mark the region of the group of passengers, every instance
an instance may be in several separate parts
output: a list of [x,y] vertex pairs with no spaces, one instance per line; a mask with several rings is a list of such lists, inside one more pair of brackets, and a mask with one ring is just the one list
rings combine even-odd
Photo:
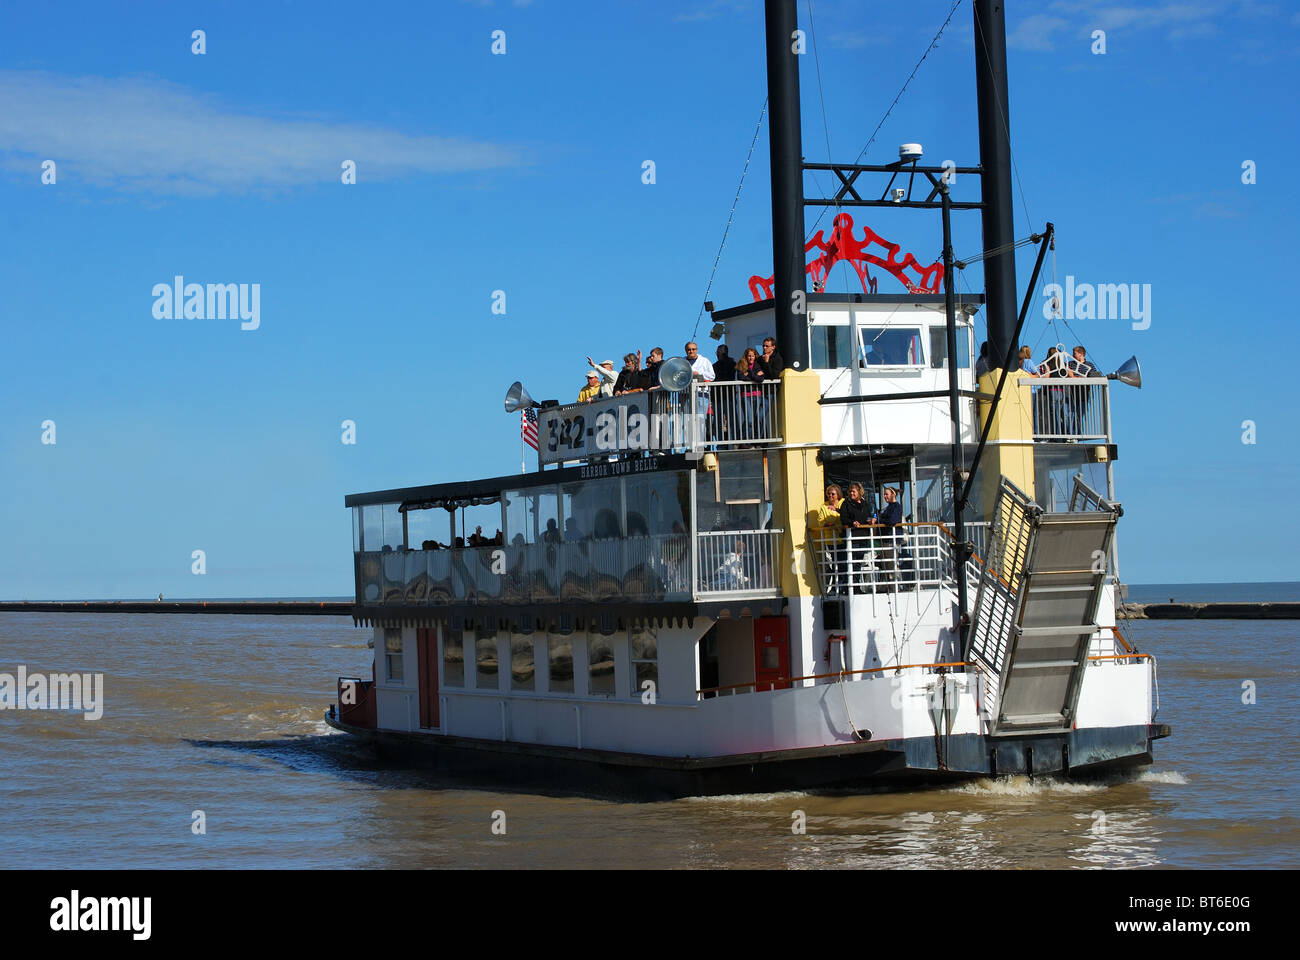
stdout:
[[911,557],[902,540],[904,518],[897,487],[885,486],[881,491],[882,507],[877,509],[866,499],[864,485],[854,480],[849,485],[849,498],[844,500],[841,487],[834,483],[827,486],[824,503],[817,509],[810,524],[818,533],[815,538],[826,552],[824,567],[831,572],[831,582],[826,585],[827,593],[842,592],[851,583],[859,593],[874,572],[879,581],[895,581],[901,569],[911,569]]
[[480,524],[468,538],[454,537],[450,545],[445,545],[434,539],[427,539],[422,542],[421,550],[432,551],[444,549],[463,549],[467,546],[473,548],[495,546],[502,546],[504,542],[504,535],[499,528],[494,536],[484,535]]
[[[774,338],[766,337],[761,348],[748,347],[738,360],[731,359],[727,344],[718,345],[713,362],[701,355],[695,341],[684,344],[684,357],[690,364],[693,378],[702,383],[737,384],[736,390],[718,394],[714,402],[702,394],[700,413],[707,415],[713,439],[724,441],[757,440],[769,435],[768,426],[774,410],[762,387],[764,383],[777,382],[785,365]],[[595,363],[589,355],[585,386],[578,393],[578,402],[586,402],[633,393],[660,389],[659,370],[665,359],[662,347],[651,348],[642,368],[643,352],[625,353],[623,369],[616,373],[612,359]]]
[[[1033,414],[1034,432],[1052,435],[1068,434],[1081,435],[1086,424],[1091,392],[1086,385],[1071,386],[1063,384],[1050,386],[1036,392]],[[1035,363],[1030,346],[1021,346],[1017,358],[1017,370],[1030,377],[1058,380],[1100,377],[1099,371],[1087,358],[1086,349],[1081,345],[1076,345],[1068,357],[1058,345],[1050,347],[1044,362]],[[975,371],[977,379],[992,370],[987,341],[981,347]]]

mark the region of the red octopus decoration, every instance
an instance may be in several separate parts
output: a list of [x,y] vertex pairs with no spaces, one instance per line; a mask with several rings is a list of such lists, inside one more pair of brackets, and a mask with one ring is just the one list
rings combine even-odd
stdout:
[[[833,227],[829,241],[823,240],[823,231],[819,230],[805,246],[805,254],[818,250],[822,252],[807,264],[806,272],[812,279],[812,290],[821,290],[833,264],[840,260],[848,261],[858,274],[864,293],[876,294],[877,282],[868,269],[868,264],[875,264],[893,275],[913,294],[936,294],[940,292],[944,271],[942,261],[923,268],[911,253],[906,253],[901,261],[896,259],[901,247],[885,240],[868,227],[863,226],[864,236],[862,240],[854,239],[852,217],[847,213],[840,213],[833,219]],[[774,277],[763,278],[755,274],[748,281],[755,302],[773,298]],[[866,251],[873,244],[880,244],[885,254],[885,258]],[[904,272],[910,269],[917,274],[915,281]]]

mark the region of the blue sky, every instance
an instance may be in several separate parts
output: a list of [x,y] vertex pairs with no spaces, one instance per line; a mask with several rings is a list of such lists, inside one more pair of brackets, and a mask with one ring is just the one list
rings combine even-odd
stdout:
[[[761,4],[733,2],[294,4],[0,4],[0,311],[7,363],[0,385],[0,596],[8,598],[337,595],[351,590],[349,493],[517,471],[517,419],[500,412],[505,387],[522,378],[537,397],[577,394],[586,353],[608,357],[661,344],[676,352],[692,331],[765,92]],[[1300,579],[1300,522],[1290,502],[1300,465],[1293,385],[1297,338],[1286,294],[1297,205],[1295,106],[1300,15],[1292,4],[1211,0],[1130,4],[1051,1],[1009,5],[1011,130],[1017,168],[1017,234],[1057,223],[1056,279],[1152,285],[1150,329],[1119,320],[1079,320],[1053,331],[1036,306],[1023,337],[1040,354],[1057,339],[1083,342],[1105,370],[1138,353],[1147,386],[1114,390],[1123,579],[1132,582]],[[805,156],[853,161],[950,9],[950,0],[870,4],[820,1],[798,6],[813,45],[801,66]],[[888,163],[903,140],[923,142],[928,160],[977,163],[970,2],[963,3],[865,157]],[[748,301],[747,277],[772,271],[765,125],[710,297],[723,307]],[[261,284],[260,328],[242,331],[238,320],[155,318],[151,288],[180,274],[191,282]],[[938,214],[894,212],[857,218],[930,263],[940,251]],[[956,216],[957,255],[980,249],[978,214]],[[357,422],[357,444],[340,443],[342,420]],[[207,574],[191,575],[192,550],[206,551]],[[356,161],[357,184],[340,183],[342,161]],[[492,55],[492,31],[505,30],[506,54]],[[506,291],[506,315],[492,314],[493,290]],[[205,30],[206,53],[191,53],[193,30]],[[45,159],[56,161],[56,183],[40,182]],[[642,184],[642,161],[655,161],[656,183]],[[41,443],[44,420],[55,421],[56,444]],[[1106,31],[1106,54],[1091,53],[1096,29]],[[1242,443],[1243,420],[1255,421],[1256,443]],[[1242,184],[1244,161],[1254,161],[1257,183]],[[1023,289],[1033,251],[1019,261]],[[977,266],[963,285],[982,288]]]

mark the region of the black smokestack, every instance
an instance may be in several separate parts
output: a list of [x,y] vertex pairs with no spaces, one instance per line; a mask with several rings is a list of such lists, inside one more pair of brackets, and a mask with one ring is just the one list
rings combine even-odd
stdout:
[[[1014,222],[1009,124],[1004,5],[1000,0],[973,0],[980,160],[982,169],[982,216],[983,248],[988,251],[1014,242]],[[1016,326],[1018,301],[1016,288],[1014,250],[1007,250],[984,261],[989,354],[991,361],[1000,364],[1008,352]]]
[[[766,34],[773,234],[775,332],[779,348],[787,364],[798,371],[808,369],[808,339],[806,323],[802,158],[798,65],[798,54],[792,49],[797,28],[796,0],[766,0]],[[793,298],[793,291],[800,291],[803,295]]]

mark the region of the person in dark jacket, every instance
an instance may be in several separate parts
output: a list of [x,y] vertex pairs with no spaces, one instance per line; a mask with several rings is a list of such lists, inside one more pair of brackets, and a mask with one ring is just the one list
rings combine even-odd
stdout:
[[[724,387],[715,393],[712,408],[713,423],[712,427],[714,439],[725,440],[735,440],[734,427],[735,388]],[[730,382],[736,380],[737,362],[729,358],[729,348],[724,344],[720,344],[716,351],[716,359],[713,365],[715,373],[715,382]]]
[[[781,373],[785,365],[780,353],[776,349],[776,341],[771,337],[766,337],[762,345],[763,349],[758,358],[755,380],[759,383],[779,382]],[[756,422],[761,430],[773,432],[763,432],[763,436],[774,436],[775,420],[775,395],[770,388],[760,390],[760,397],[756,409]]]
[[[1086,384],[1069,386],[1069,417],[1072,433],[1076,438],[1082,434],[1086,425],[1090,396],[1090,387]],[[1098,369],[1087,359],[1084,346],[1078,345],[1073,348],[1071,361],[1066,364],[1069,376],[1077,378],[1091,378],[1100,376]]]
[[640,356],[636,353],[627,353],[624,358],[625,362],[624,368],[619,374],[614,385],[614,395],[646,389],[644,373],[640,369]]
[[715,380],[719,382],[728,382],[733,380],[736,367],[736,362],[729,357],[729,348],[724,344],[720,344],[716,351],[716,359],[713,365],[716,374]]
[[899,546],[898,537],[901,532],[899,527],[903,519],[902,507],[898,500],[898,490],[892,487],[885,487],[881,493],[885,503],[876,520],[877,525],[883,529],[879,530],[880,541],[883,545],[877,554],[882,563],[887,580],[896,577],[898,550]]
[[870,507],[864,498],[864,489],[860,483],[853,481],[849,487],[849,499],[841,502],[839,513],[841,525],[845,528],[847,537],[848,562],[846,566],[849,582],[855,585],[856,592],[863,592],[863,584],[866,580],[864,573],[859,569],[870,549],[870,528],[872,521],[872,513]]
[[769,380],[779,380],[780,374],[785,366],[783,359],[776,347],[776,342],[774,338],[766,337],[762,345],[763,349],[758,363],[764,377]]
[[656,389],[660,387],[659,376],[659,368],[665,360],[662,347],[657,347],[650,350],[643,373],[644,390]]

